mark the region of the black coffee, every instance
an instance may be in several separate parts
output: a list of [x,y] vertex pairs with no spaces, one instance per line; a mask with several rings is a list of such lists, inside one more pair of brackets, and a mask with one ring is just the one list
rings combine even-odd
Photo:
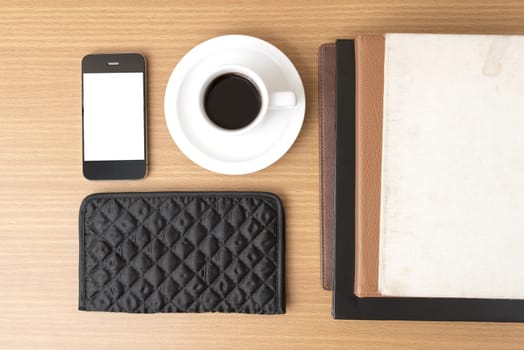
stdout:
[[227,129],[233,130],[242,128],[250,124],[257,116],[261,108],[261,97],[255,85],[249,80],[240,75],[231,73],[220,76],[213,80],[207,89],[204,98],[204,108],[210,120],[218,126]]

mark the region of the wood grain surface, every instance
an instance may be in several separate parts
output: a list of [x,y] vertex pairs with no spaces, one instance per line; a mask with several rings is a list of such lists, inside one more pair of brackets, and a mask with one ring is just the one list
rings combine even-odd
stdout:
[[[524,324],[416,322],[336,321],[331,318],[331,293],[321,290],[319,280],[319,191],[317,89],[317,51],[320,44],[356,34],[394,32],[491,33],[524,34],[524,4],[520,1],[349,1],[210,1],[116,2],[106,1],[0,1],[0,349],[7,349],[304,349],[496,349],[524,348]],[[258,190],[275,192],[284,200],[287,217],[287,314],[282,316],[203,314],[168,314],[140,315],[78,312],[78,206],[83,197],[91,193],[105,191],[149,191],[153,190]],[[224,176],[211,173],[195,165],[182,154],[171,139],[164,120],[163,95],[170,72],[185,53],[197,44],[211,37],[232,33],[253,35],[272,42],[289,56],[302,76],[307,96],[307,112],[302,132],[291,150],[273,166],[254,174],[242,176]],[[149,175],[144,181],[89,182],[81,174],[81,103],[80,60],[86,53],[139,51],[147,55],[149,66]]]

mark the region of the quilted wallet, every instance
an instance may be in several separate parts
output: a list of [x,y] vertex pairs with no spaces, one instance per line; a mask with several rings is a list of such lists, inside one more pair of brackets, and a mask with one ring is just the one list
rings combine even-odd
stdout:
[[139,313],[176,312],[228,312],[263,314],[285,314],[284,237],[284,209],[278,197],[270,193],[210,192],[159,192],[155,193],[101,193],[87,196],[81,204],[79,218],[80,263],[79,268],[79,310]]

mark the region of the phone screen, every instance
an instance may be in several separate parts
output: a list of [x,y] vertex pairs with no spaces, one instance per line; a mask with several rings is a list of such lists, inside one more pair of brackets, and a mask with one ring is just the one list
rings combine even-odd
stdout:
[[145,160],[144,133],[145,128],[144,107],[144,72],[123,72],[107,73],[83,73],[83,113],[84,161],[104,161]]

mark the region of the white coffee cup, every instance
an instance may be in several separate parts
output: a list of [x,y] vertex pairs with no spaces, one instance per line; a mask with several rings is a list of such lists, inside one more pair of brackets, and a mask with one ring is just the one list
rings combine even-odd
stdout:
[[[238,134],[248,131],[254,128],[258,125],[269,115],[271,110],[281,108],[291,108],[295,106],[297,102],[296,94],[292,91],[269,91],[267,86],[259,75],[252,70],[242,65],[230,64],[226,65],[222,65],[207,74],[200,87],[199,92],[199,102],[200,114],[204,117],[204,121],[209,127],[219,131]],[[226,129],[214,123],[207,115],[205,107],[205,97],[209,86],[214,80],[226,74],[233,74],[241,76],[251,82],[257,88],[261,100],[259,112],[252,122],[246,126],[238,129]]]

